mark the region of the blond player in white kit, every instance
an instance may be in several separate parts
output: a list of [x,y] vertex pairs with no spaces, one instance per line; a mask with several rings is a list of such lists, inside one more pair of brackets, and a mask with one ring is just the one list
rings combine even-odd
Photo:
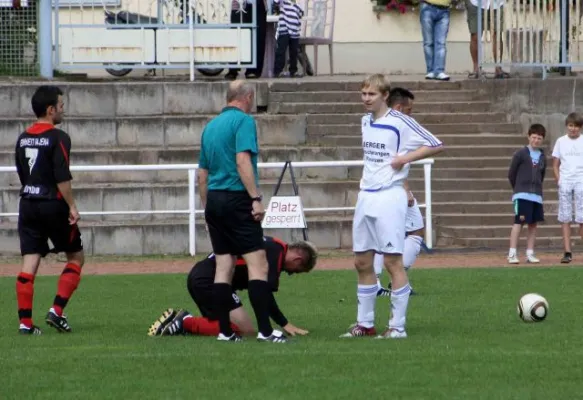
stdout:
[[377,338],[407,338],[405,327],[410,288],[402,260],[405,237],[405,221],[407,210],[407,194],[403,185],[407,178],[411,162],[432,156],[442,151],[442,142],[421,126],[412,118],[395,110],[389,109],[387,105],[390,85],[384,75],[377,74],[364,79],[361,88],[361,94],[364,105],[369,114],[362,118],[362,140],[364,155],[364,167],[353,222],[353,250],[355,254],[355,265],[358,275],[357,295],[358,299],[357,322],[343,337],[376,336],[376,331],[374,326],[377,285],[373,262],[375,252],[384,254],[384,264],[391,277],[392,286],[391,301],[391,315],[386,330]]
[[[403,263],[404,267],[407,272],[414,264],[419,254],[423,244],[424,230],[424,223],[422,214],[413,193],[409,189],[407,182],[405,180],[404,185],[408,195],[408,205],[406,217],[406,235],[403,254]],[[387,103],[389,108],[411,116],[413,107],[414,95],[409,90],[399,87],[395,87],[390,90]],[[383,287],[380,280],[384,266],[384,254],[375,254],[374,260],[373,264],[377,278],[377,296],[390,296],[391,291]],[[414,294],[412,286],[410,295]]]

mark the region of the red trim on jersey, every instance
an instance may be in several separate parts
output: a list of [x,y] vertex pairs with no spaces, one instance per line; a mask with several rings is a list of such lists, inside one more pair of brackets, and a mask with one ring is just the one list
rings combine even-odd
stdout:
[[37,122],[30,126],[26,131],[26,133],[32,134],[36,135],[44,133],[49,130],[53,129],[56,127],[54,125],[46,122]]
[[63,153],[65,159],[67,163],[68,166],[69,164],[69,156],[65,147],[62,142],[59,142],[59,144]]
[[283,248],[283,252],[280,253],[278,261],[278,271],[280,274],[282,270],[284,265],[285,257],[286,254],[288,249],[288,244],[280,239],[276,238],[277,237],[272,237],[273,242],[280,244]]
[[236,260],[235,266],[245,266],[246,264],[245,260],[241,257],[238,257]]

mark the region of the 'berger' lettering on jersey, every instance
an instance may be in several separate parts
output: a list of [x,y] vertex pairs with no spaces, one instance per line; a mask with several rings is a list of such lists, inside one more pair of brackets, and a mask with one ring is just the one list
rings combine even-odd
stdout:
[[363,173],[360,186],[362,190],[377,190],[384,189],[403,182],[408,176],[409,165],[405,165],[401,170],[397,171],[391,167],[392,160],[398,155],[402,155],[415,150],[423,146],[436,147],[441,145],[441,141],[421,126],[412,118],[397,111],[389,109],[386,114],[374,121],[372,115],[367,115],[362,118],[362,139],[364,162]]
[[41,138],[24,138],[20,139],[19,146],[22,147],[33,147],[46,146],[50,146],[50,142],[48,138],[43,137]]

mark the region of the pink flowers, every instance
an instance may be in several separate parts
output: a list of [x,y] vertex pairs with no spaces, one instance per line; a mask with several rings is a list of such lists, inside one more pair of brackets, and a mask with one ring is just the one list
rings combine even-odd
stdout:
[[388,4],[387,2],[386,8],[388,11],[392,10],[396,10],[400,13],[402,14],[406,13],[407,9],[406,5],[398,0],[390,0]]

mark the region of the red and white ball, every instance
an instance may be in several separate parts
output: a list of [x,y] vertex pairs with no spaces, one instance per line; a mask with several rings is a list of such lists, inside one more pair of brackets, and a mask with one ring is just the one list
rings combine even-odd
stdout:
[[549,305],[546,299],[542,296],[536,293],[530,293],[522,296],[519,301],[517,307],[517,311],[520,318],[525,322],[540,322],[546,319],[547,315],[548,315]]

